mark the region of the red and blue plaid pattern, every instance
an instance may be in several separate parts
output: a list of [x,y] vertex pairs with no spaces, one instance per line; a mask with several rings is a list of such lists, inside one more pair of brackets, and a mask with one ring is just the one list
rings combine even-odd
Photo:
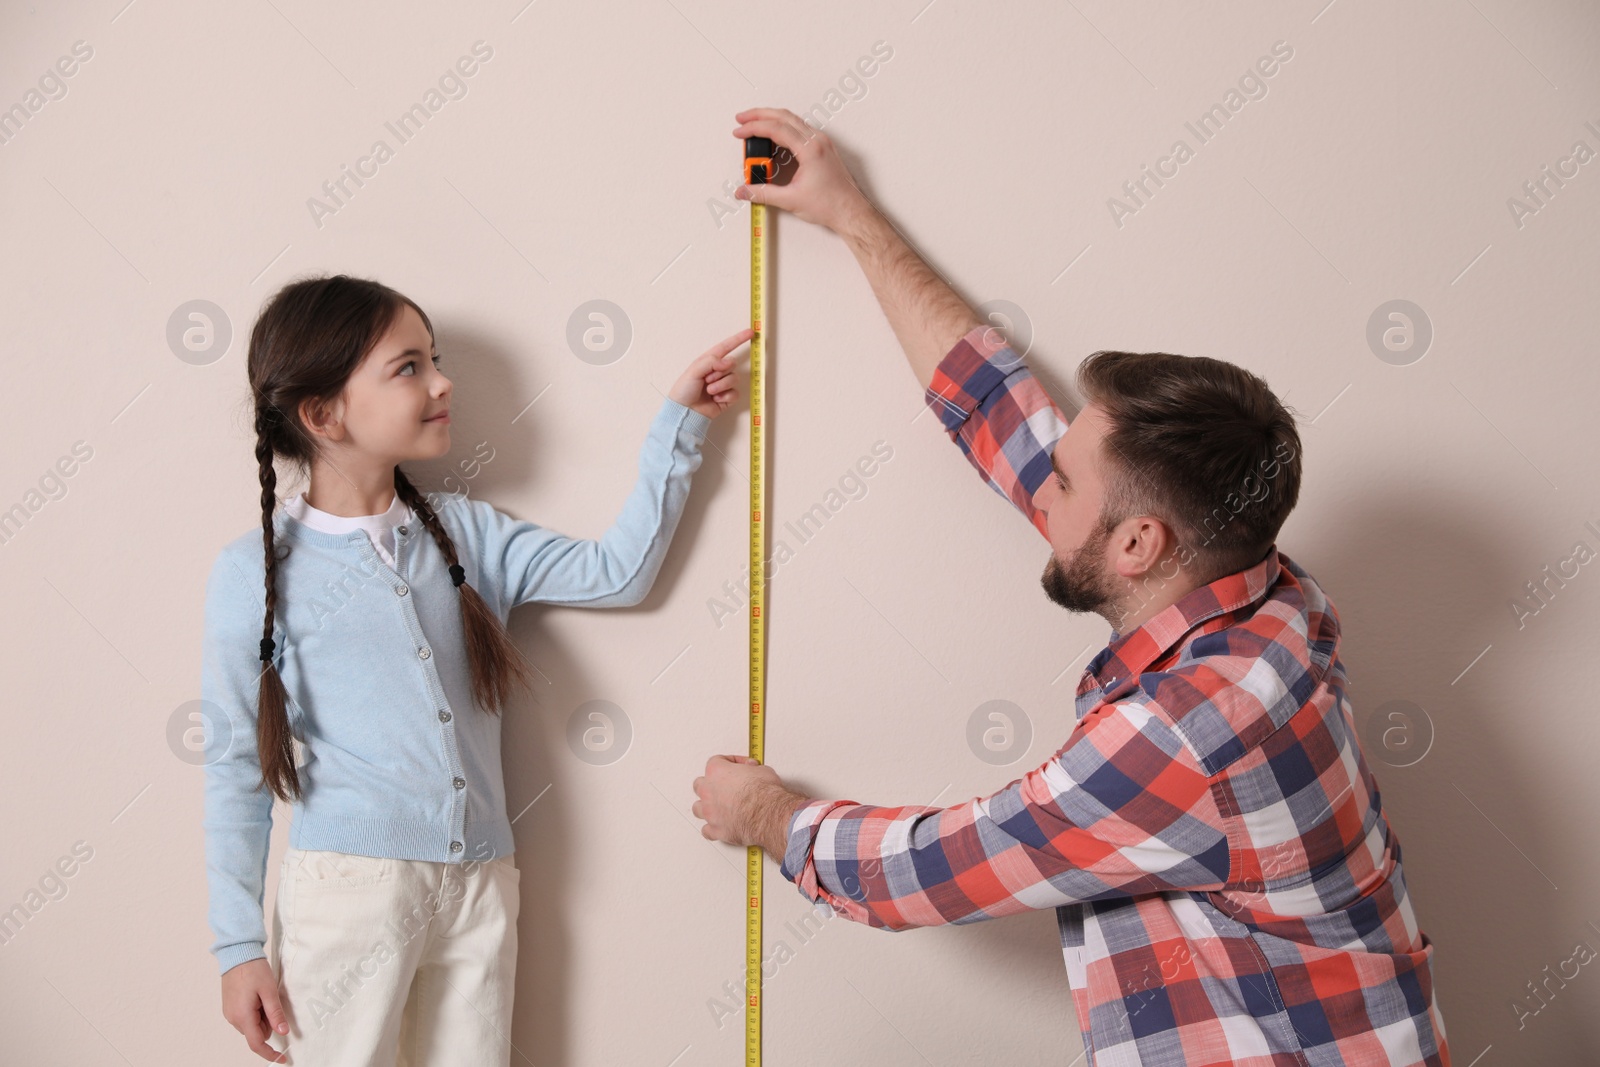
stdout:
[[[945,808],[815,800],[794,814],[781,870],[811,901],[823,900],[854,921],[890,930],[978,921],[1033,909],[1054,908],[1086,1052],[1093,1067],[1450,1065],[1446,1037],[1432,982],[1433,945],[1418,927],[1403,875],[1400,846],[1358,742],[1339,654],[1339,616],[1314,579],[1275,547],[1258,564],[1192,591],[1095,655],[1077,685],[1075,730],[1047,762],[993,795]],[[998,332],[980,325],[941,360],[926,399],[988,484],[1046,532],[1039,495],[1067,420]]]

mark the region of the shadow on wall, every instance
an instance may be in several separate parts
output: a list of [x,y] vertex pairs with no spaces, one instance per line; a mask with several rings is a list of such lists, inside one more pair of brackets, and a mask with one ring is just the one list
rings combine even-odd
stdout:
[[[1492,1045],[1483,1063],[1600,1064],[1600,1050],[1589,1024],[1600,998],[1600,978],[1583,965],[1600,947],[1600,912],[1563,873],[1562,854],[1574,844],[1560,826],[1586,820],[1564,818],[1560,783],[1535,761],[1535,752],[1551,750],[1577,710],[1559,679],[1520,672],[1532,651],[1574,620],[1541,616],[1520,633],[1508,601],[1532,578],[1481,532],[1481,507],[1466,499],[1419,506],[1419,495],[1384,495],[1361,499],[1315,557],[1301,558],[1288,543],[1283,548],[1321,582],[1343,622],[1341,654],[1349,679],[1348,693],[1391,828],[1397,833],[1418,923],[1435,945],[1435,980],[1455,1063],[1467,1065]],[[1559,724],[1542,733],[1540,722],[1552,719]]]

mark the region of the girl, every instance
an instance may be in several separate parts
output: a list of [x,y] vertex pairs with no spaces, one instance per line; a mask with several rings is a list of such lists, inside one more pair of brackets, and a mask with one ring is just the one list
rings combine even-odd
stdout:
[[[439,457],[449,450],[451,381],[438,369],[432,325],[418,304],[378,282],[339,275],[290,283],[270,300],[253,328],[248,355],[261,490],[262,526],[222,548],[207,579],[202,673],[207,771],[204,826],[214,954],[222,972],[223,1014],[260,1057],[286,1063],[267,1038],[279,1036],[297,1064],[508,1064],[519,893],[501,771],[499,709],[528,670],[504,628],[511,607],[533,601],[597,607],[639,604],[651,587],[681,513],[709,422],[737,398],[731,353],[752,336],[747,328],[690,362],[653,419],[640,454],[638,479],[615,524],[598,540],[573,539],[464,496],[420,493],[398,464]],[[292,805],[290,847],[282,860],[270,940],[264,928],[262,902],[274,796]],[[309,490],[277,508],[275,459],[309,474]]]

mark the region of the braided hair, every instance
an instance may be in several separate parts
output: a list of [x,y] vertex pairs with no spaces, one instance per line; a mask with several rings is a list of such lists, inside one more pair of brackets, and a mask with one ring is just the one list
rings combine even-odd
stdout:
[[[288,696],[275,662],[274,622],[278,606],[277,569],[291,546],[275,546],[276,459],[281,458],[307,472],[317,455],[316,441],[301,421],[301,403],[325,404],[336,399],[357,367],[407,305],[416,311],[432,336],[432,324],[417,303],[379,282],[342,275],[292,281],[270,298],[254,325],[246,363],[255,411],[256,455],[259,471],[265,577],[265,614],[259,654],[262,661],[257,707],[257,744],[263,785],[282,801],[303,796],[296,768],[287,713]],[[397,496],[415,512],[444,558],[459,595],[474,698],[489,714],[497,714],[515,685],[529,683],[528,668],[501,621],[467,579],[454,544],[431,505],[396,464],[393,483]]]

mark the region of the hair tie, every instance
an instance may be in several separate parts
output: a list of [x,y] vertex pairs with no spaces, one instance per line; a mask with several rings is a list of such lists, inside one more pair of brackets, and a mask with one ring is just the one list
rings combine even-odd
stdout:
[[458,564],[450,564],[449,571],[454,585],[458,587],[462,585],[465,581],[465,572],[463,567]]
[[260,643],[260,658],[262,662],[266,662],[270,661],[275,645],[274,639],[269,638],[263,638]]

